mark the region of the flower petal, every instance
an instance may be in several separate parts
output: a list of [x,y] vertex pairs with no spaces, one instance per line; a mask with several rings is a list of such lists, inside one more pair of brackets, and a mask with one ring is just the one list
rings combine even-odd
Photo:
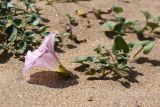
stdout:
[[25,73],[32,67],[41,67],[46,68],[53,71],[57,71],[61,76],[63,74],[68,75],[68,73],[66,69],[62,66],[61,65],[61,64],[58,59],[54,51],[54,43],[55,35],[57,34],[53,33],[50,33],[49,35],[45,37],[42,43],[39,48],[32,52],[30,51],[28,51],[26,56],[25,57],[25,62],[23,70],[22,69],[23,74],[27,74]]

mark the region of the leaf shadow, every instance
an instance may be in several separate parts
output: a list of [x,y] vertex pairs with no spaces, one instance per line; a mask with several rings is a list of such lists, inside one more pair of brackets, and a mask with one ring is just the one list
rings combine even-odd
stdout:
[[139,58],[135,61],[135,62],[139,64],[149,63],[153,65],[151,66],[160,66],[160,61],[156,60],[150,60],[149,58],[145,57],[141,57]]
[[55,47],[55,51],[59,53],[65,53],[65,52],[62,48],[58,47]]
[[43,22],[48,23],[50,22],[50,20],[46,18],[42,18],[44,17],[41,18]]
[[[156,39],[154,37],[149,34],[138,34],[136,35],[139,40],[149,40],[154,41]],[[146,36],[147,36],[147,37],[146,38]]]
[[5,52],[1,54],[0,57],[0,64],[3,64],[8,62],[13,55],[14,54],[10,54],[6,52]]
[[143,76],[143,74],[138,72],[139,71],[135,71],[133,70],[128,72],[128,76],[125,76],[123,80],[123,78],[119,76],[110,77],[106,77],[100,78],[102,77],[98,78],[100,77],[90,77],[87,79],[92,81],[95,80],[112,80],[116,82],[120,82],[119,83],[126,88],[130,88],[131,87],[131,83],[139,83],[139,81],[135,78],[138,76]]
[[155,31],[154,33],[157,38],[160,38],[160,32],[159,31]]
[[114,37],[118,34],[116,32],[112,31],[105,31],[104,34],[110,39],[114,39]]
[[74,49],[78,47],[72,44],[67,44],[67,46],[66,44],[67,48],[72,49]]
[[86,72],[84,71],[88,70],[89,66],[88,64],[83,64],[73,69],[76,71],[81,72]]
[[68,79],[63,79],[54,72],[52,71],[43,71],[35,73],[31,75],[30,74],[30,78],[27,82],[30,84],[40,85],[45,86],[51,88],[65,88],[78,84],[79,82],[77,81],[78,77],[74,75],[70,76],[72,77]]

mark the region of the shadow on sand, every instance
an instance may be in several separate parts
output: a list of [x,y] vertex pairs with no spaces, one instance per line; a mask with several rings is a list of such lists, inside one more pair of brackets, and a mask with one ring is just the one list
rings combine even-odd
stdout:
[[5,53],[0,55],[0,64],[3,64],[9,61],[9,60],[13,55],[6,52]]
[[139,58],[135,61],[135,62],[139,64],[148,63],[152,64],[152,66],[160,66],[160,61],[158,60],[150,60],[149,58],[145,57],[141,57]]
[[52,88],[67,88],[67,87],[75,85],[79,83],[78,80],[77,82],[78,77],[74,75],[70,76],[72,77],[68,79],[63,79],[57,75],[57,74],[52,71],[41,71],[43,72],[38,72],[31,75],[30,74],[30,78],[27,82],[31,84],[40,85]]
[[130,88],[131,87],[131,83],[139,83],[139,81],[135,78],[138,76],[143,76],[143,74],[136,71],[129,71],[128,74],[129,75],[123,78],[125,79],[123,79],[120,77],[111,77],[113,78],[107,77],[103,78],[93,77],[89,77],[88,80],[112,80],[118,82],[126,88]]

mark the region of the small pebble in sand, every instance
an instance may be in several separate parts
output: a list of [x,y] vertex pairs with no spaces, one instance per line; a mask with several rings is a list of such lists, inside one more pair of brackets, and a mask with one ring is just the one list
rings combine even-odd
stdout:
[[87,101],[93,101],[93,97],[89,97],[88,99],[87,97]]

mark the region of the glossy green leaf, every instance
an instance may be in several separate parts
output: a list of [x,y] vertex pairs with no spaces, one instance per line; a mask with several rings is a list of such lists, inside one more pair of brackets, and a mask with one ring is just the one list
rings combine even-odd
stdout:
[[7,27],[4,32],[7,36],[8,37],[8,41],[12,41],[13,43],[14,39],[15,41],[18,33],[18,32],[17,28],[15,26],[11,25],[12,26]]
[[122,33],[124,31],[123,27],[124,27],[123,23],[119,23],[115,25],[114,30],[115,31],[119,33]]
[[112,49],[113,54],[117,54],[118,51],[123,51],[124,53],[128,53],[129,51],[129,46],[128,45],[122,37],[122,36],[119,35],[115,37],[117,38],[114,39],[114,43]]

